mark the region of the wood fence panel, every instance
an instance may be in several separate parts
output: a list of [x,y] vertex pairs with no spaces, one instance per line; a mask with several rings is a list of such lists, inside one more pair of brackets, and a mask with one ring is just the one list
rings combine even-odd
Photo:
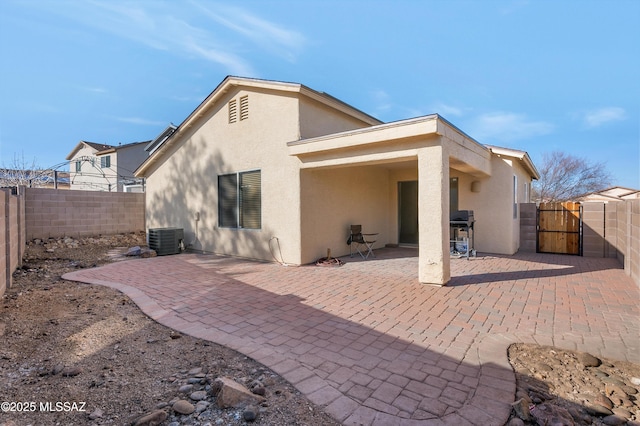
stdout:
[[576,202],[556,202],[552,203],[541,203],[538,209],[538,252],[580,255],[582,250],[581,243],[582,239],[581,226],[581,214],[580,203]]

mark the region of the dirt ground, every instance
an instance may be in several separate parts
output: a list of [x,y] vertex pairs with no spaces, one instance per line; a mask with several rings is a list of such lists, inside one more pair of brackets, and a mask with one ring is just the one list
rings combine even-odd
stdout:
[[[175,332],[150,320],[126,296],[109,288],[69,282],[61,279],[62,274],[81,268],[93,267],[121,259],[126,248],[144,244],[144,235],[129,234],[114,237],[34,241],[29,243],[22,267],[14,273],[13,285],[0,301],[0,397],[2,404],[0,426],[46,425],[243,425],[339,425],[279,376],[250,358],[224,347]],[[640,418],[637,395],[640,366],[603,359],[598,367],[585,367],[577,354],[539,346],[513,345],[509,353],[518,381],[518,398],[526,400],[515,408],[509,424],[535,424],[546,402],[579,417],[575,424],[602,424],[608,414],[597,407],[607,402],[593,394],[602,394],[613,404],[609,411],[630,420]],[[229,377],[265,399],[242,408],[219,408],[215,396],[218,377]],[[620,380],[605,387],[606,376]]]

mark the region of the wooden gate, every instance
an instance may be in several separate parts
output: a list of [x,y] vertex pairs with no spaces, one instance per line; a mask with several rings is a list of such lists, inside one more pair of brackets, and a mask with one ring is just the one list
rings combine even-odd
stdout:
[[579,202],[555,202],[553,203],[541,203],[537,212],[537,252],[544,253],[549,253],[582,255],[582,208]]

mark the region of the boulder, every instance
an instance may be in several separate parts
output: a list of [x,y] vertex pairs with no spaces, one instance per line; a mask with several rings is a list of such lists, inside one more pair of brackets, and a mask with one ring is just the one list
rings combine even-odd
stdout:
[[264,401],[264,397],[252,393],[244,386],[227,377],[220,377],[215,380],[213,388],[217,391],[216,402],[219,408],[243,408],[250,404],[258,404]]
[[531,414],[539,425],[568,426],[574,426],[575,424],[574,419],[566,409],[546,403],[538,405],[531,410]]
[[166,412],[162,410],[157,410],[141,417],[134,423],[134,426],[157,426],[162,424],[168,417]]
[[189,402],[181,399],[177,401],[172,405],[172,408],[175,412],[186,415],[193,413],[195,410],[195,406]]

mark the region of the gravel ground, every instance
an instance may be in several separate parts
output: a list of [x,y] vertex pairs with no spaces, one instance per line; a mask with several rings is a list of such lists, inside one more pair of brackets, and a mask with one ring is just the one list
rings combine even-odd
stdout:
[[[175,332],[150,320],[124,295],[110,288],[69,282],[61,279],[62,274],[81,268],[93,267],[121,259],[127,248],[144,244],[144,235],[132,234],[97,238],[32,241],[28,245],[22,268],[15,272],[13,285],[6,293],[0,304],[0,393],[3,404],[0,426],[46,425],[244,425],[339,425],[279,376],[254,360],[224,347]],[[509,356],[516,373],[518,388],[510,425],[589,425],[620,424],[639,425],[638,391],[640,383],[640,369],[638,365],[610,360],[594,360],[583,354],[540,346],[518,344],[510,347]],[[252,399],[238,408],[219,408],[224,399],[219,391],[222,377],[240,385]],[[561,420],[557,424],[550,419],[554,416]]]

